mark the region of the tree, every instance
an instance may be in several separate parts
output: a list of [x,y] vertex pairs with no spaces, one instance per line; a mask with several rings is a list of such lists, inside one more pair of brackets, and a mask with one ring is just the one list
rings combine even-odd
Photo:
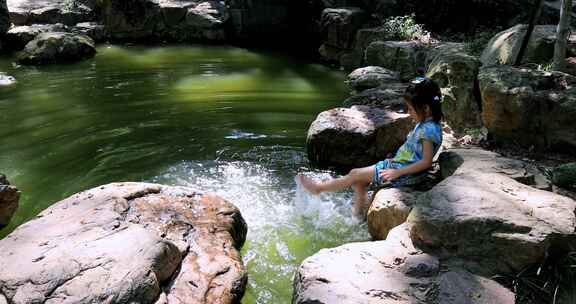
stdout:
[[518,66],[521,64],[522,60],[530,39],[532,33],[534,29],[536,23],[540,16],[541,10],[545,0],[535,0],[533,5],[527,30],[522,43],[519,51],[514,65]]
[[570,30],[570,20],[572,12],[572,0],[562,0],[560,15],[560,20],[557,29],[557,37],[555,45],[552,69],[557,70],[562,70],[564,66],[565,62],[566,50],[567,41]]

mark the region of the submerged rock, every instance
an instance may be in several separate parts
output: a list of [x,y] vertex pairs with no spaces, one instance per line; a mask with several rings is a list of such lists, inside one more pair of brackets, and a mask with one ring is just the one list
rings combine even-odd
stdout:
[[0,174],[0,228],[5,226],[9,223],[11,219],[18,207],[19,201],[20,193],[16,187],[11,186],[4,175]]
[[18,59],[19,63],[31,65],[70,62],[77,61],[93,57],[96,53],[94,41],[90,37],[80,34],[58,32],[40,33],[33,41],[28,43],[23,51],[19,54]]
[[[393,229],[386,241],[353,243],[330,249],[324,249],[303,261],[298,269],[294,279],[294,291],[292,303],[296,304],[313,303],[321,304],[344,303],[387,303],[420,304],[431,303],[454,304],[470,303],[481,304],[514,304],[514,294],[496,282],[470,273],[459,268],[443,269],[438,259],[415,248],[410,240],[407,225],[402,225]],[[472,294],[475,301],[469,300]]]
[[482,68],[479,75],[479,83],[482,100],[482,116],[484,124],[493,140],[500,144],[534,149],[541,151],[548,149],[564,152],[576,151],[576,119],[576,77],[560,72],[548,72],[505,66]]
[[322,167],[334,167],[343,171],[351,169],[370,165],[381,159],[385,158],[396,151],[405,140],[406,136],[413,126],[412,121],[408,115],[390,110],[366,106],[354,106],[350,108],[337,108],[320,113],[309,129],[307,139],[307,145],[308,157],[313,164]]
[[186,188],[142,183],[113,183],[76,194],[49,207],[32,220],[22,225],[0,242],[0,299],[4,298],[10,303],[182,303],[183,299],[191,303],[239,303],[246,283],[246,273],[238,251],[245,240],[246,226],[237,208],[219,197],[201,194]]
[[462,132],[466,129],[473,128],[478,128],[482,126],[481,115],[481,101],[476,86],[477,77],[481,63],[476,57],[467,54],[464,50],[463,44],[449,43],[437,47],[431,52],[427,59],[429,64],[427,76],[436,81],[441,88],[442,92],[442,110],[446,121],[455,131]]

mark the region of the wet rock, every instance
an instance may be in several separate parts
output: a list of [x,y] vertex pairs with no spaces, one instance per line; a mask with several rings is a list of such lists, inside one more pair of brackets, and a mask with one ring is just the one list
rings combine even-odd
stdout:
[[413,78],[417,75],[417,69],[424,66],[425,62],[427,48],[423,43],[414,41],[407,42],[405,41],[376,41],[369,44],[365,52],[365,61],[367,65],[380,66],[394,71],[398,71],[402,80],[409,80]]
[[402,224],[405,222],[417,198],[420,193],[406,188],[386,188],[378,191],[373,200],[368,211],[367,218],[368,229],[370,234],[374,240],[384,240],[393,228]]
[[11,21],[16,25],[26,25],[38,23],[41,24],[49,24],[60,23],[68,25],[73,25],[80,22],[86,22],[95,20],[96,16],[96,0],[11,0],[7,0]]
[[568,163],[555,167],[552,171],[552,181],[555,185],[566,188],[576,188],[576,163],[574,162],[572,163]]
[[462,132],[466,129],[471,128],[478,128],[482,126],[481,115],[480,100],[475,87],[479,70],[481,63],[476,57],[469,55],[463,51],[463,44],[458,44],[450,43],[435,48],[429,55],[427,60],[429,64],[427,76],[436,81],[442,89],[442,109],[445,119],[452,129],[458,132]]
[[[294,291],[292,303],[298,304],[311,303],[391,303],[420,304],[429,303],[460,304],[464,303],[487,304],[491,303],[514,304],[514,294],[494,281],[474,275],[460,269],[442,270],[439,259],[415,249],[410,240],[406,224],[393,229],[386,241],[354,243],[330,249],[324,249],[303,261],[298,269],[294,279]],[[468,299],[474,294],[474,302]]]
[[375,88],[383,84],[396,83],[400,82],[399,74],[397,72],[386,69],[381,67],[375,66],[370,66],[361,68],[355,70],[347,76],[347,78],[345,82],[349,87],[357,92],[361,92],[365,90]]
[[4,175],[0,174],[0,228],[5,226],[9,223],[11,219],[18,207],[19,203],[20,191],[9,183]]
[[355,105],[363,105],[383,108],[387,108],[392,110],[404,112],[405,104],[404,98],[403,98],[407,85],[406,83],[391,82],[384,84],[372,89],[368,89],[353,95],[346,99],[343,103],[343,105],[349,107]]
[[407,221],[411,228],[411,238],[415,245],[443,258],[456,258],[464,260],[468,270],[488,276],[504,273],[517,273],[530,265],[543,261],[548,251],[562,250],[557,245],[564,245],[574,241],[574,235],[576,202],[569,198],[553,193],[536,189],[520,183],[500,173],[458,172],[454,175],[449,177],[424,194],[420,195]]
[[70,28],[62,24],[34,24],[27,26],[16,26],[12,28],[7,32],[6,36],[7,48],[13,51],[19,51],[23,49],[30,42],[35,39],[38,35],[42,33],[55,32],[69,32]]
[[0,87],[6,87],[11,86],[17,83],[16,79],[12,76],[7,75],[4,73],[0,72]]
[[482,100],[482,118],[491,138],[498,144],[520,147],[542,151],[549,149],[564,152],[576,151],[576,122],[574,118],[576,114],[576,77],[560,72],[547,72],[506,66],[481,68],[479,75],[479,83]]
[[58,32],[51,32],[49,33],[41,33],[32,41],[28,43],[23,51],[18,55],[18,61],[22,64],[33,65],[37,65],[66,62],[73,62],[93,57],[96,52],[94,41],[89,37],[84,35],[78,34]]
[[19,227],[0,242],[0,292],[11,303],[76,303],[80,302],[155,303],[162,300],[166,303],[182,303],[182,298],[191,303],[239,303],[246,283],[246,273],[238,252],[245,239],[246,227],[238,209],[219,197],[201,194],[185,188],[142,183],[116,183],[102,186],[74,195],[49,207],[33,220]]
[[107,31],[104,25],[94,22],[82,22],[84,23],[79,23],[72,27],[70,31],[76,33],[85,35],[91,38],[96,42],[103,42],[107,40],[109,36]]
[[[527,29],[527,25],[520,24],[496,34],[487,45],[481,56],[480,60],[484,66],[501,65],[509,65],[514,64]],[[556,25],[537,25],[534,29],[524,56],[522,63],[546,63],[550,62],[553,56],[556,37]]]
[[377,161],[396,151],[404,141],[413,124],[408,114],[367,106],[354,106],[350,108],[337,108],[320,113],[309,129],[307,139],[307,145],[308,157],[313,164],[322,167],[331,167],[343,170],[371,165]]
[[327,8],[322,13],[320,24],[320,30],[323,43],[321,47],[320,52],[325,59],[339,61],[342,53],[352,49],[353,48],[354,40],[357,30],[363,25],[367,18],[367,15],[364,10],[356,7],[346,7],[342,8]]

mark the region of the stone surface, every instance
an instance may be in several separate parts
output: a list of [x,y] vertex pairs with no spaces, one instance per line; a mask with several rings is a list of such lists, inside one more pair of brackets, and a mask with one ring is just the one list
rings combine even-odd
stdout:
[[562,71],[573,76],[576,76],[576,57],[568,57],[570,58],[566,58],[565,65],[564,69]]
[[565,246],[574,241],[574,236],[576,202],[569,198],[553,193],[536,189],[522,184],[507,176],[498,173],[458,172],[449,177],[424,194],[420,195],[407,221],[411,228],[411,238],[416,246],[444,258],[456,258],[464,260],[467,269],[487,276],[504,273],[518,273],[526,267],[543,261],[548,251],[560,250],[557,245]]
[[368,66],[361,68],[355,70],[347,76],[345,83],[353,90],[357,92],[360,92],[368,89],[375,88],[383,84],[396,83],[400,82],[399,73],[380,67],[376,66]]
[[9,303],[143,303],[207,303],[239,303],[246,281],[246,273],[238,252],[245,239],[246,227],[237,208],[218,197],[200,194],[186,188],[140,183],[116,183],[102,186],[74,195],[53,205],[0,241],[0,294],[6,297]]
[[571,162],[573,163],[568,163],[560,165],[556,167],[552,170],[552,182],[556,185],[562,187],[569,188],[571,187],[576,188],[576,162]]
[[422,43],[414,41],[407,42],[405,41],[376,41],[369,44],[365,52],[365,61],[367,65],[380,66],[394,71],[398,71],[402,80],[409,80],[413,78],[417,75],[417,69],[425,65],[426,51],[426,47]]
[[19,190],[14,186],[10,185],[10,184],[4,175],[0,174],[0,228],[5,226],[9,223],[11,219],[18,207],[20,194]]
[[406,136],[413,126],[412,122],[408,114],[367,106],[354,106],[350,108],[337,108],[320,113],[309,129],[307,139],[307,145],[308,157],[313,164],[322,167],[330,167],[345,171],[354,168],[367,166],[394,153],[405,140]]
[[10,21],[9,12],[7,7],[6,0],[0,0],[0,36],[4,35],[7,32],[10,27]]
[[83,34],[91,38],[96,42],[103,42],[107,40],[109,36],[107,31],[104,25],[94,22],[82,22],[84,23],[79,23],[70,29],[70,31],[76,33]]
[[537,151],[552,150],[568,153],[576,150],[576,119],[576,77],[560,72],[546,72],[522,68],[517,68],[506,66],[481,68],[479,75],[479,84],[482,100],[482,118],[491,138],[499,144],[533,149]]
[[457,304],[494,304],[514,304],[514,294],[495,282],[458,269],[442,271],[439,259],[415,249],[409,239],[406,224],[393,229],[387,241],[353,243],[330,249],[324,249],[303,261],[298,269],[294,279],[294,293],[292,303],[298,304],[311,303],[321,304],[344,303],[356,304],[373,303],[421,304],[428,303]]
[[70,28],[62,24],[34,24],[27,26],[16,26],[10,29],[7,33],[5,38],[7,43],[7,48],[14,51],[19,51],[23,49],[30,42],[35,39],[38,35],[42,33],[55,32],[68,32]]
[[385,108],[389,108],[404,112],[405,104],[404,98],[403,98],[407,85],[406,83],[396,83],[392,82],[384,84],[372,89],[368,89],[353,95],[346,99],[343,103],[343,105],[349,107],[355,105],[364,105]]
[[367,18],[367,14],[362,9],[355,7],[345,7],[343,8],[328,8],[323,11],[320,22],[320,30],[323,44],[320,51],[325,59],[334,60],[340,60],[339,56],[343,51],[352,49],[357,30],[363,25]]
[[60,23],[68,25],[73,25],[80,22],[92,21],[96,19],[96,5],[97,0],[7,0],[8,8],[10,12],[11,21],[16,25],[26,25],[38,23],[43,24],[47,24]]
[[13,76],[7,75],[4,73],[0,72],[0,87],[6,87],[15,85],[17,82],[17,81]]
[[80,34],[58,32],[40,33],[35,39],[28,43],[22,52],[18,56],[18,61],[22,64],[34,65],[37,64],[46,64],[77,61],[93,57],[96,52],[94,42],[90,37]]
[[[515,63],[523,39],[526,33],[527,25],[520,24],[505,30],[495,35],[487,45],[481,56],[480,60],[484,66],[501,65],[510,65]],[[550,62],[553,56],[555,40],[556,40],[556,25],[536,25],[522,61],[522,63],[546,63]]]
[[442,94],[442,109],[445,121],[457,132],[462,132],[466,129],[473,128],[478,128],[482,126],[481,115],[481,103],[479,93],[476,87],[477,77],[481,63],[477,58],[464,52],[462,44],[449,43],[437,47],[431,52],[426,61],[430,62],[428,69],[427,76],[436,81],[441,88]]
[[370,234],[374,240],[384,240],[393,228],[402,224],[405,222],[417,198],[420,193],[406,188],[386,188],[380,190],[376,193],[368,211],[367,218],[368,229]]

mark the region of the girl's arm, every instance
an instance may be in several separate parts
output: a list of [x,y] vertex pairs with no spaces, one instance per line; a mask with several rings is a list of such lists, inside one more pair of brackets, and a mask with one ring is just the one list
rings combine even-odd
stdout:
[[399,169],[387,169],[381,171],[381,176],[390,181],[394,180],[404,175],[417,173],[426,170],[432,166],[433,158],[433,143],[428,140],[422,140],[423,150],[423,156],[422,160],[416,162],[406,167]]

